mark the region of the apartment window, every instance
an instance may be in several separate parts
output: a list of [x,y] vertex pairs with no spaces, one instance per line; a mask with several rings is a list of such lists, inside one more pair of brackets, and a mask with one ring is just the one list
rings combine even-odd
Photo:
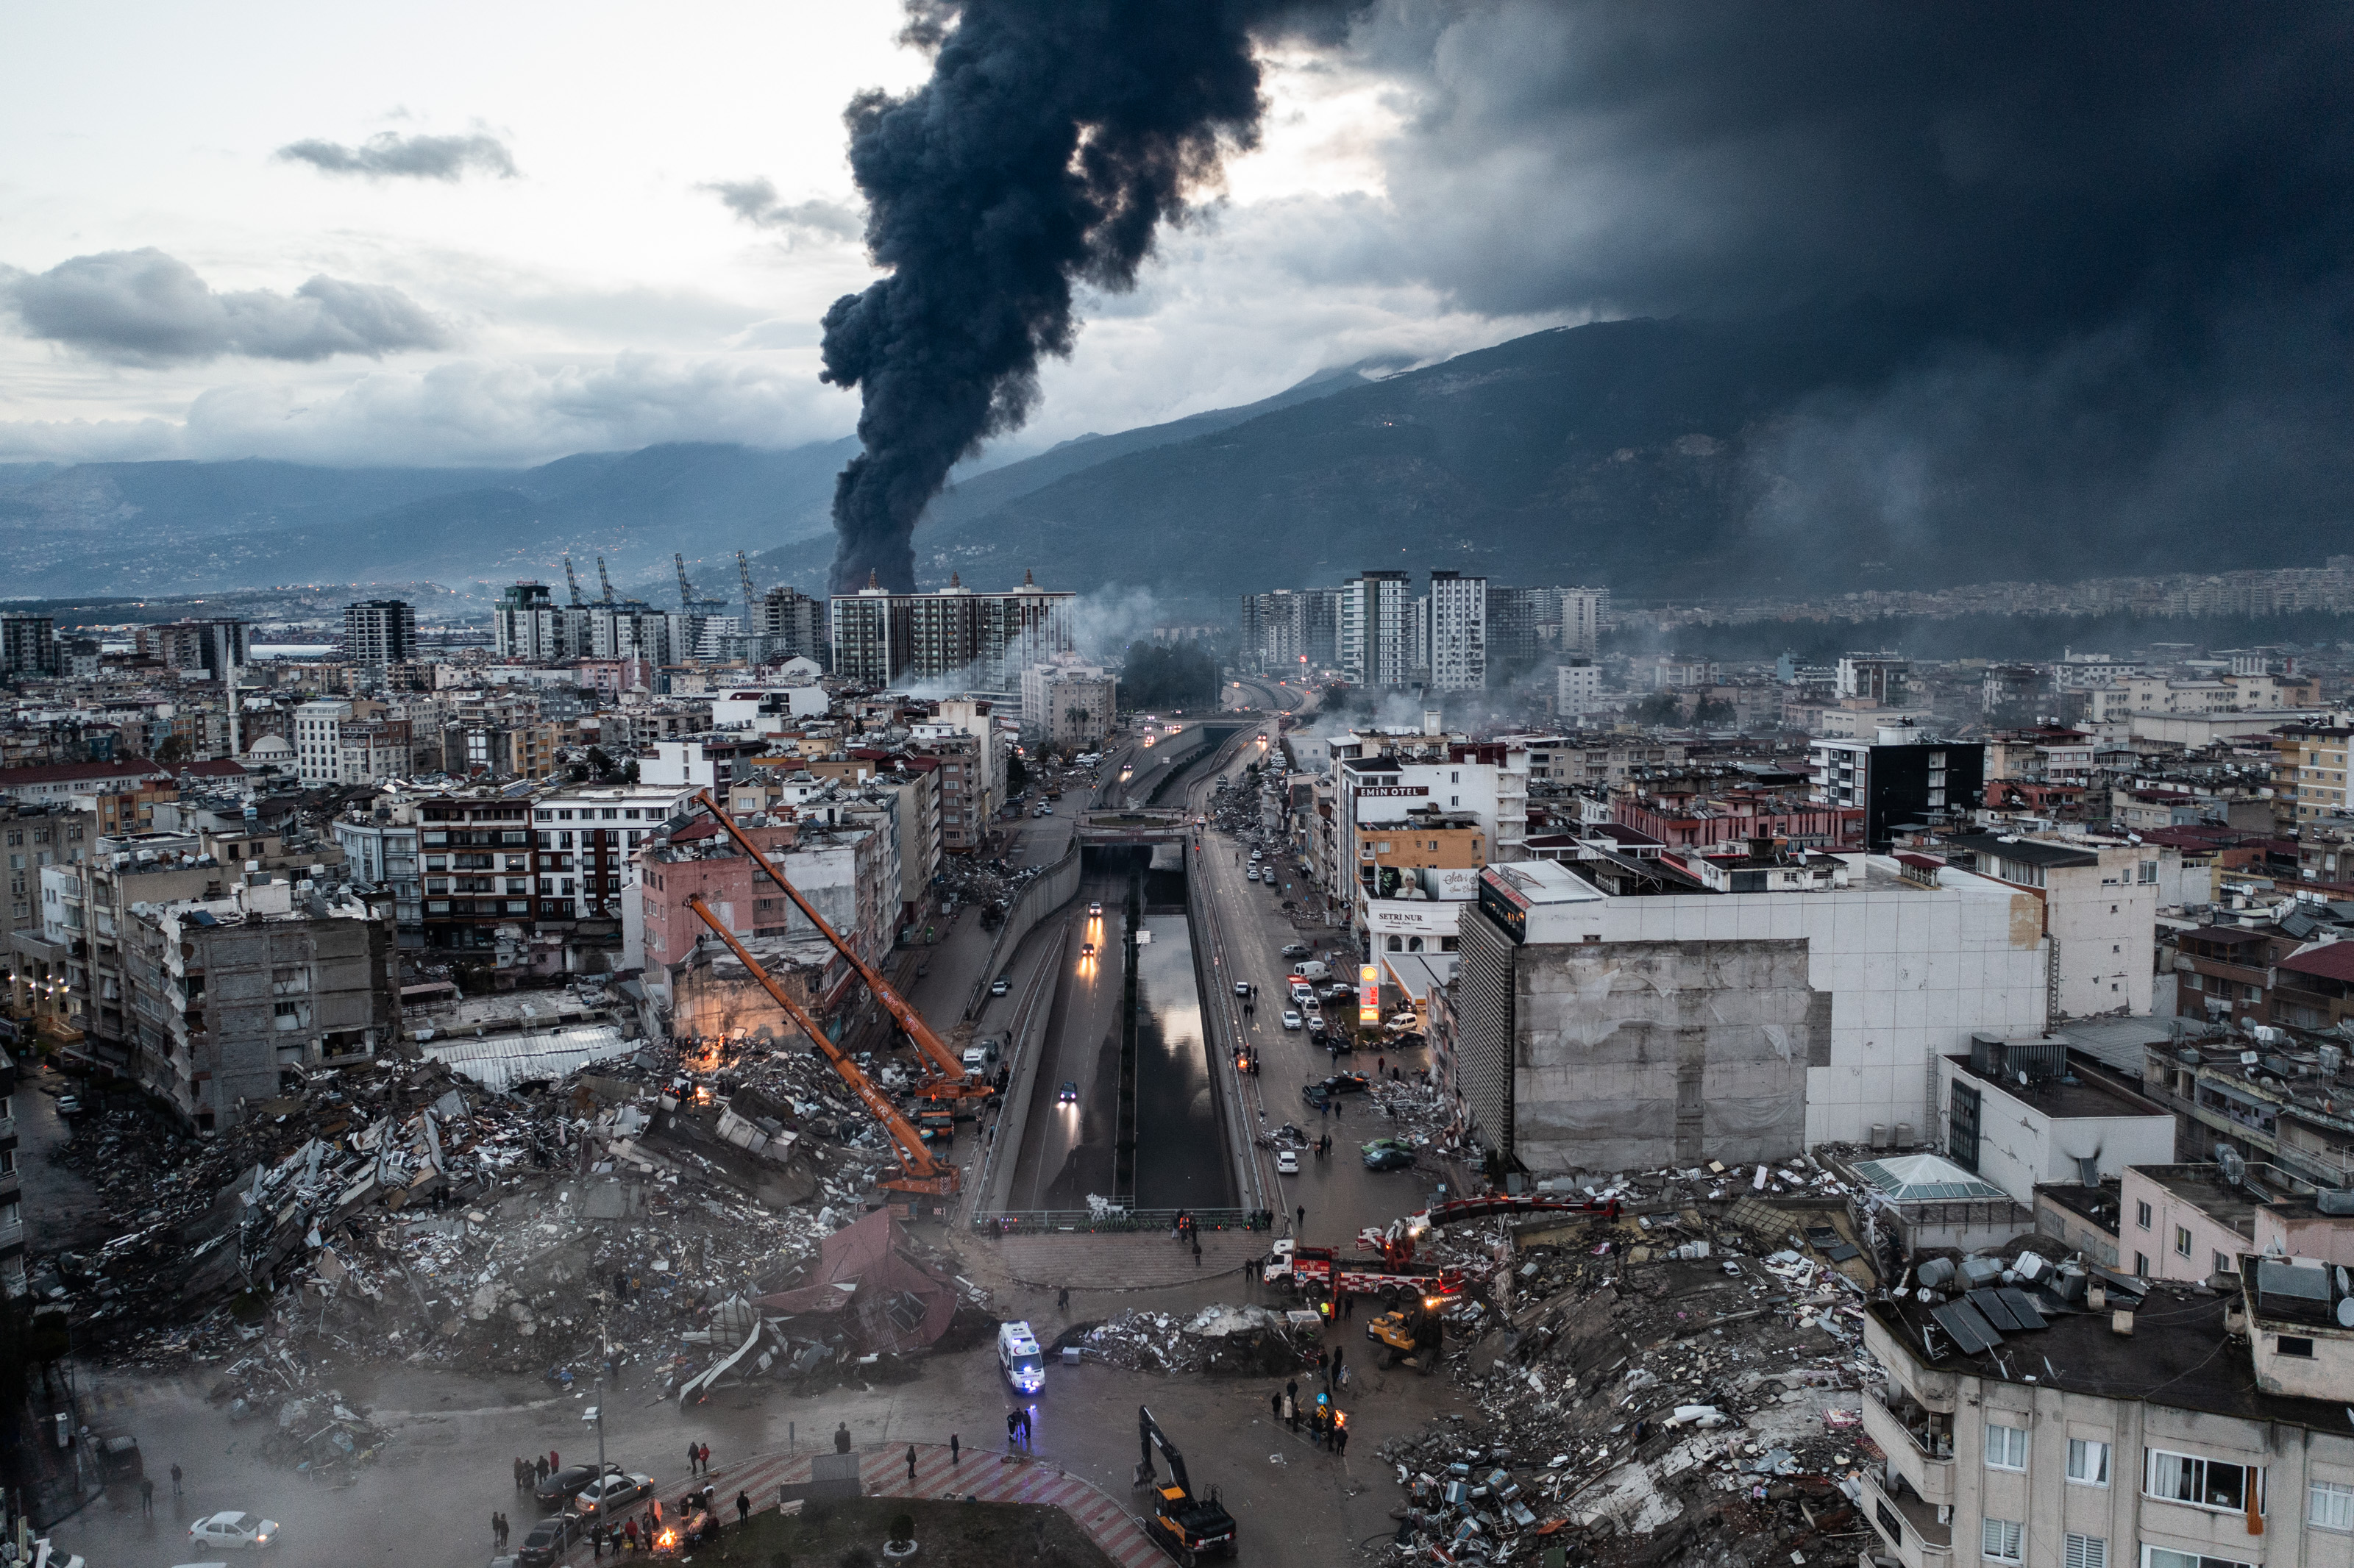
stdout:
[[2257,1485],[2256,1510],[2263,1512],[2261,1468],[2223,1461],[2215,1461],[2159,1450],[2149,1450],[2146,1456],[2145,1494],[2153,1498],[2187,1503],[2199,1508],[2240,1512],[2247,1509],[2250,1475],[2253,1470]]
[[2234,1272],[2231,1259],[2223,1252],[2218,1251],[2213,1254],[2213,1267],[2211,1273],[2222,1274]]
[[2275,1351],[2280,1356],[2310,1359],[2315,1355],[2314,1341],[2310,1337],[2281,1335],[2276,1337]]
[[2151,1204],[2145,1200],[2137,1203],[2137,1219],[2138,1227],[2145,1230],[2150,1229],[2153,1222],[2153,1213]]
[[2069,1532],[2065,1537],[2064,1568],[2106,1568],[2106,1539]]
[[2110,1478],[2110,1445],[2104,1441],[2071,1438],[2068,1443],[2066,1478],[2074,1483],[2106,1487]]
[[2334,1482],[2316,1481],[2309,1486],[2308,1523],[2317,1528],[2340,1531],[2354,1531],[2354,1487]]
[[2230,1560],[2146,1545],[2142,1549],[2142,1568],[2252,1568],[2252,1565]]
[[2024,1428],[1989,1423],[1986,1429],[1985,1463],[1988,1467],[2018,1470],[2026,1468],[2028,1434]]
[[2175,1232],[2174,1250],[2179,1255],[2187,1258],[2192,1255],[2192,1236],[2189,1228],[2177,1225]]
[[2020,1522],[1987,1518],[1982,1520],[1982,1556],[1988,1561],[2009,1563],[2023,1562],[2023,1526]]

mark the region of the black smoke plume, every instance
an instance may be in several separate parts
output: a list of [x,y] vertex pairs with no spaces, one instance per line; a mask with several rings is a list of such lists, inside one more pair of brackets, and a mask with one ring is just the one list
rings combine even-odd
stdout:
[[853,175],[869,204],[867,245],[889,275],[832,306],[823,320],[823,380],[862,389],[861,454],[839,476],[833,513],[840,538],[832,578],[837,592],[864,587],[871,572],[896,591],[914,588],[912,530],[954,464],[993,435],[1019,428],[1036,402],[1039,356],[1071,352],[1074,284],[1129,288],[1161,224],[1183,217],[1188,192],[1214,178],[1225,151],[1255,145],[1262,101],[1252,37],[1302,8],[1249,0],[917,0],[909,36],[938,49],[931,80],[905,98],[864,94],[848,110]]

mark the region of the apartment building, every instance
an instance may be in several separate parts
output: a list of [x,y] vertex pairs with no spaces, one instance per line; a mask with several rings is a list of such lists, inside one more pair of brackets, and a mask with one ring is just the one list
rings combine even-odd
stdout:
[[418,826],[423,907],[421,946],[430,953],[483,957],[495,948],[497,926],[529,921],[535,914],[534,841],[528,792],[479,787],[417,798],[409,804]]
[[408,776],[414,768],[409,722],[384,717],[384,705],[366,699],[323,699],[302,704],[294,710],[292,736],[299,779],[308,787],[337,785],[366,786]]
[[190,620],[142,626],[135,632],[135,653],[141,661],[153,661],[172,673],[218,681],[248,662],[248,624],[240,620]]
[[1604,711],[1601,670],[1588,660],[1579,659],[1556,667],[1555,695],[1555,713],[1562,720],[1576,720]]
[[1813,799],[1819,802],[1864,811],[1864,845],[1877,853],[1892,847],[1896,827],[1937,821],[1975,809],[1983,793],[1984,747],[1976,743],[1953,743],[1922,739],[1910,726],[1882,726],[1872,739],[1817,739],[1808,746]]
[[1025,667],[1075,649],[1071,621],[1075,594],[1040,588],[1026,570],[1022,586],[1005,593],[981,592],[966,588],[953,573],[950,587],[929,594],[896,594],[873,584],[853,595],[836,595],[829,604],[833,673],[849,681],[877,689],[917,683],[947,683],[995,692],[1014,690]]
[[684,788],[642,785],[615,788],[576,787],[541,796],[532,802],[535,917],[541,921],[619,919],[638,847],[661,833],[665,823],[690,812],[695,792]]
[[1430,688],[1441,692],[1483,689],[1487,683],[1489,584],[1486,577],[1450,570],[1432,570],[1426,602],[1426,664]]
[[138,1044],[132,1064],[142,1086],[199,1132],[236,1126],[256,1104],[281,1095],[292,1073],[366,1063],[398,1036],[399,977],[390,899],[368,899],[345,887],[291,885],[282,880],[230,885],[222,897],[138,906],[122,931],[125,1004]]
[[2285,726],[2274,732],[2277,759],[2272,770],[2274,801],[2284,817],[2296,824],[2354,818],[2349,808],[2349,747],[2354,729],[2340,724]]
[[1865,1142],[1873,1125],[1928,1125],[1934,1059],[1968,1049],[1972,1033],[2034,1036],[2044,1028],[2045,943],[2032,897],[1984,878],[1940,871],[1922,878],[1888,856],[1742,854],[1627,862],[1622,893],[1606,892],[1575,862],[1532,861],[1488,867],[1459,921],[1461,962],[1454,1001],[1460,1036],[1440,1075],[1480,1143],[1543,1172],[1773,1158],[1827,1140]]
[[54,678],[64,673],[62,652],[52,617],[26,614],[0,614],[0,674],[11,678]]
[[404,601],[387,599],[350,603],[345,608],[340,649],[342,658],[355,665],[383,668],[417,659],[419,652],[415,607]]
[[1022,721],[1024,734],[1044,744],[1067,751],[1103,745],[1111,733],[1118,713],[1118,676],[1106,666],[1089,663],[1076,655],[1059,655],[1053,661],[1031,665],[1021,673]]
[[1927,1292],[1874,1300],[1864,1308],[1863,1342],[1887,1375],[1863,1395],[1864,1429],[1885,1458],[1863,1470],[1861,1511],[1876,1537],[1871,1557],[1918,1568],[1985,1562],[2030,1568],[2253,1568],[2259,1564],[2346,1564],[2354,1553],[2354,1436],[2346,1424],[2344,1393],[2354,1385],[2354,1333],[2336,1326],[2344,1291],[2327,1268],[2244,1255],[2217,1286],[2134,1282],[2115,1274],[2045,1269],[2028,1288],[2000,1290],[1990,1319],[1977,1304],[1984,1291],[1946,1301]]
[[1354,685],[1394,689],[1406,684],[1411,672],[1412,641],[1410,574],[1401,570],[1368,570],[1345,582],[1339,590],[1337,641],[1340,666]]
[[2145,844],[2056,841],[2008,834],[1956,833],[1944,839],[1949,863],[2034,894],[2041,906],[2051,960],[2050,1011],[2053,1020],[2115,1012],[2146,1016],[2152,1009],[2152,971],[2159,897],[2159,853]]

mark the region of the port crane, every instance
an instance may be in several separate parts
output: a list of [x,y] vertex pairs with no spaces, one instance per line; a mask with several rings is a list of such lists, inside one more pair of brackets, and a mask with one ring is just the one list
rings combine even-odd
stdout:
[[673,557],[682,610],[692,609],[695,605],[695,596],[684,566],[683,554],[674,552]]
[[568,554],[564,556],[564,564],[569,589],[569,606],[577,608],[582,606],[584,602],[578,576]]
[[747,617],[746,625],[748,630],[752,630],[758,623],[757,597],[753,579],[745,553],[739,549],[735,555],[739,567],[739,574]]
[[699,895],[689,895],[686,906],[713,931],[804,1033],[891,1138],[902,1174],[880,1181],[883,1188],[913,1195],[952,1198],[959,1190],[959,1170],[934,1158],[922,1137],[847,1054],[831,1041],[818,1023],[721,921]]
[[914,1007],[898,995],[878,970],[830,925],[801,892],[791,884],[706,790],[699,791],[694,799],[763,874],[781,890],[821,935],[852,965],[876,1001],[938,1070],[938,1076],[927,1082],[919,1092],[931,1100],[981,1099],[995,1096],[994,1086],[966,1072],[958,1054],[938,1036]]
[[614,592],[608,573],[604,558],[601,554],[597,556],[598,572],[602,592],[601,603],[610,607],[615,601]]

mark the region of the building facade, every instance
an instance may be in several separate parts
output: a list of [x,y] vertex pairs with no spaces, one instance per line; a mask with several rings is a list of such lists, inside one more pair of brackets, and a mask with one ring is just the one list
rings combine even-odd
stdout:
[[894,594],[876,586],[833,599],[830,605],[832,670],[845,680],[877,688],[929,683],[1002,692],[1017,690],[1023,669],[1075,649],[1071,620],[1075,594],[1039,588],[1025,571],[1023,585],[1009,592],[991,593],[969,589],[952,577],[951,587],[928,594]]
[[345,608],[341,649],[342,658],[359,665],[378,667],[413,661],[418,655],[416,611],[413,606],[404,601],[387,599],[350,603]]

